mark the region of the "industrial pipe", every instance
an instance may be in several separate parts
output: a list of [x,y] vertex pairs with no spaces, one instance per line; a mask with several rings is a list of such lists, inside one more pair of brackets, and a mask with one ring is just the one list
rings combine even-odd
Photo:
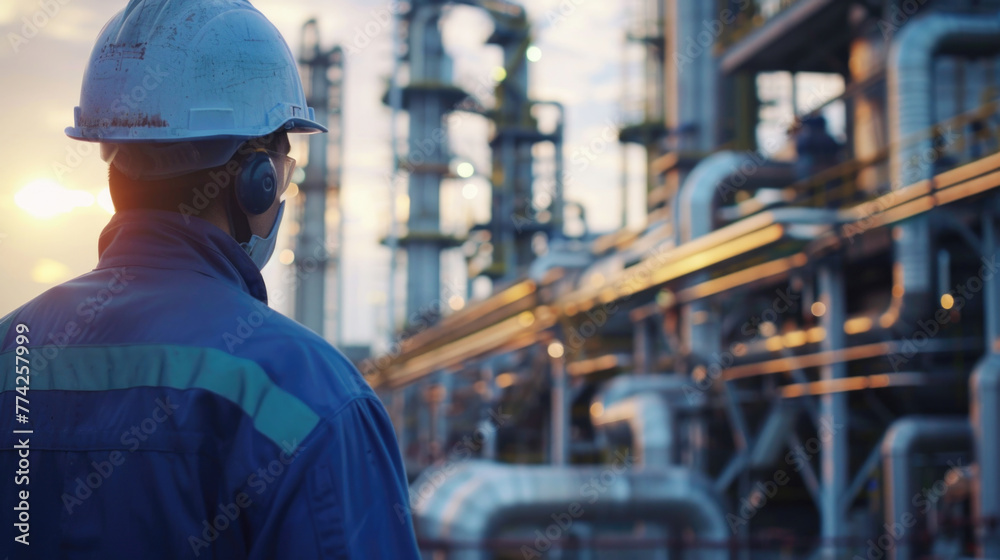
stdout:
[[[890,51],[887,79],[891,150],[890,161],[893,190],[934,176],[934,164],[938,157],[931,132],[934,125],[934,58],[942,52],[1000,50],[1000,19],[979,14],[961,14],[936,12],[907,23],[896,36]],[[927,317],[934,301],[930,221],[925,214],[908,220],[899,226],[895,234],[896,260],[893,300],[888,310],[879,319],[880,325],[887,328],[902,318],[906,322]]]
[[663,396],[653,393],[647,393],[626,398],[606,408],[598,407],[590,409],[593,426],[613,439],[611,435],[624,425],[632,435],[631,453],[636,463],[644,466],[663,467],[673,464],[675,451],[674,432],[674,418],[669,404]]
[[[977,14],[934,13],[905,25],[892,46],[888,76],[890,114],[891,164],[894,189],[932,176],[937,154],[929,132],[934,124],[933,103],[933,58],[942,52],[958,50],[977,52],[1000,50],[1000,19]],[[1000,482],[996,479],[1000,461],[997,447],[997,356],[989,354],[980,362],[971,380],[972,398],[970,416],[976,431],[976,452],[979,459],[979,487],[974,504],[977,520],[977,539],[980,557],[996,557],[1000,552],[1000,533],[996,525],[1000,508]],[[907,295],[923,296],[922,300],[928,303],[932,282],[929,219],[923,216],[903,223],[896,236],[897,257]],[[991,352],[993,341],[987,339],[987,352]],[[987,317],[996,311],[986,308]]]
[[692,385],[686,376],[675,374],[633,374],[617,376],[604,384],[594,401],[599,402],[606,408],[617,402],[638,394],[653,393],[661,393],[667,396],[672,405],[691,410],[697,409],[704,405],[705,395],[699,391],[690,392]]
[[910,560],[914,558],[913,537],[917,530],[919,519],[913,511],[913,498],[921,492],[914,473],[916,456],[921,453],[947,451],[969,451],[972,446],[972,431],[968,419],[959,417],[919,416],[908,416],[896,420],[887,432],[882,445],[883,471],[886,477],[885,506],[885,530],[895,541],[889,551],[891,560]]
[[708,479],[689,470],[678,468],[633,470],[626,459],[604,467],[563,467],[543,465],[508,465],[474,460],[429,471],[413,483],[414,495],[419,496],[412,508],[418,539],[447,547],[447,560],[479,560],[493,557],[485,541],[511,527],[540,528],[529,537],[536,545],[519,545],[520,554],[533,550],[540,557],[559,540],[575,535],[587,524],[639,522],[676,528],[690,528],[696,540],[697,558],[704,560],[722,560],[729,557],[727,543],[730,533],[725,517],[726,509]]
[[[647,465],[662,465],[673,464],[677,459],[679,447],[676,436],[680,431],[681,423],[677,418],[678,413],[697,413],[705,405],[705,395],[685,376],[674,374],[636,374],[618,376],[607,382],[595,397],[591,407],[591,422],[602,434],[614,438],[613,427],[624,425],[630,430],[635,454]],[[705,429],[703,419],[695,417],[686,420],[684,429],[687,433],[688,444],[681,462],[692,468],[699,468],[704,455]]]
[[973,502],[973,514],[976,521],[976,535],[980,558],[1000,558],[1000,354],[988,353],[977,365],[970,380],[970,418],[975,436],[975,452],[978,465],[978,480]]
[[571,408],[569,385],[563,357],[550,355],[551,394],[550,403],[550,462],[555,465],[567,465],[570,461],[570,446]]
[[716,205],[718,200],[734,197],[737,189],[771,186],[777,181],[791,183],[793,179],[792,168],[786,164],[768,161],[758,154],[720,151],[702,160],[692,169],[679,190],[673,208],[676,241],[677,245],[691,241],[714,230]]

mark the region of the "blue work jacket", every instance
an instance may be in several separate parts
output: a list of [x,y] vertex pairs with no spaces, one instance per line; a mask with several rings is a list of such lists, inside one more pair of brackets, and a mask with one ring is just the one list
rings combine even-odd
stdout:
[[128,210],[115,214],[101,236],[97,269],[49,290],[0,321],[0,558],[77,559],[405,559],[419,558],[409,513],[406,482],[394,433],[383,405],[353,365],[322,338],[268,307],[264,280],[252,261],[233,239],[208,222],[161,210]]

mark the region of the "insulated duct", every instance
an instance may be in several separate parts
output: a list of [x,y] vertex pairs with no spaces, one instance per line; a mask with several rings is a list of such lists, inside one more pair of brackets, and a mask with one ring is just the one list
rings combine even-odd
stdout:
[[737,190],[792,183],[794,179],[793,170],[788,164],[767,161],[760,154],[743,152],[719,151],[701,161],[695,166],[682,184],[673,207],[674,221],[678,226],[675,230],[676,244],[680,245],[712,232],[715,228],[715,212],[719,201],[732,200]]
[[[718,114],[717,93],[719,78],[718,64],[712,44],[706,44],[704,23],[716,21],[718,16],[716,3],[703,0],[666,0],[664,25],[666,69],[666,83],[674,90],[665,96],[667,128],[671,130],[670,149],[680,152],[708,152],[717,145]],[[711,42],[715,43],[716,37],[710,34]]]
[[607,382],[602,388],[594,401],[600,402],[605,409],[617,402],[639,394],[652,393],[660,393],[668,396],[670,404],[693,410],[699,408],[704,405],[704,394],[696,390],[687,377],[676,374],[636,374],[632,375],[620,375]]
[[[451,560],[484,560],[493,556],[485,541],[513,527],[539,528],[550,540],[565,539],[586,524],[637,522],[680,528],[690,528],[696,541],[692,548],[701,560],[723,560],[729,557],[727,546],[730,533],[725,517],[726,510],[708,478],[681,468],[631,470],[625,462],[603,467],[565,467],[542,465],[509,465],[480,461],[468,461],[450,465],[426,473],[412,484],[419,499],[412,507],[418,537],[423,543],[445,548],[448,553],[433,557]],[[560,529],[553,539],[546,528],[551,525]],[[522,555],[526,548],[538,551],[527,544],[516,546]]]
[[446,237],[441,233],[440,212],[440,194],[441,182],[447,173],[450,157],[447,127],[442,126],[444,117],[453,109],[447,84],[451,82],[452,62],[445,49],[439,24],[442,13],[441,5],[425,0],[414,2],[409,21],[409,84],[403,97],[405,109],[409,115],[408,149],[405,162],[409,172],[408,180],[409,214],[407,220],[407,235],[398,242],[406,250],[407,273],[406,318],[425,316],[428,304],[441,298],[441,252],[449,245]]
[[[921,488],[914,473],[916,455],[929,452],[968,451],[972,446],[972,431],[967,419],[962,417],[908,416],[896,420],[887,432],[882,445],[883,472],[886,478],[885,503],[885,531],[892,531],[894,546],[890,548],[890,559],[895,560],[911,560],[915,557],[913,539],[919,532],[919,512],[915,512],[914,496],[920,495]],[[903,532],[897,537],[896,526]]]
[[[894,190],[932,176],[936,154],[933,135],[933,60],[936,55],[946,52],[995,53],[1000,47],[1000,19],[979,14],[931,13],[904,26],[892,47],[888,76],[890,117],[891,165]],[[1000,556],[1000,529],[997,522],[1000,511],[1000,484],[996,474],[1000,465],[997,446],[997,356],[988,355],[979,364],[971,381],[972,404],[970,416],[976,432],[976,451],[979,462],[979,487],[974,504],[980,557],[990,558]],[[931,237],[928,217],[923,216],[906,221],[896,233],[897,273],[902,275],[903,295],[894,290],[894,305],[889,309],[900,308],[910,317],[926,315],[923,308],[932,302]],[[908,558],[909,544],[896,548],[895,558]],[[882,325],[897,318],[890,315],[882,318]],[[986,308],[987,315],[994,312]]]
[[[696,468],[700,466],[704,450],[705,440],[703,420],[697,417],[689,418],[682,424],[677,417],[679,412],[696,413],[705,405],[705,395],[687,377],[674,374],[640,374],[636,375],[621,375],[607,382],[595,398],[591,410],[591,421],[600,434],[612,441],[620,441],[621,428],[627,429],[631,435],[633,454],[639,463],[650,466],[663,466],[674,464],[680,459],[683,464]],[[683,458],[678,456],[679,445],[676,438],[683,428],[688,440]]]
[[[891,149],[890,159],[893,191],[933,176],[935,162],[940,155],[935,151],[934,134],[934,80],[933,63],[935,56],[947,52],[967,52],[974,53],[1000,49],[1000,19],[994,16],[934,12],[923,18],[915,18],[900,30],[890,51],[888,72],[889,122]],[[901,282],[894,286],[892,305],[880,319],[880,325],[887,328],[903,318],[905,323],[928,316],[934,297],[930,224],[928,216],[924,214],[910,219],[899,225],[894,235],[896,251],[896,274],[901,276]]]
[[632,455],[636,463],[644,466],[663,467],[673,464],[675,451],[674,434],[674,417],[664,396],[653,393],[633,396],[620,401],[596,413],[592,408],[592,422],[594,426],[605,433],[619,431],[615,428],[626,427],[631,434],[632,440]]
[[975,436],[975,450],[979,473],[974,503],[973,517],[977,520],[976,535],[979,548],[978,558],[1000,558],[1000,354],[988,353],[977,365],[970,380],[970,416]]

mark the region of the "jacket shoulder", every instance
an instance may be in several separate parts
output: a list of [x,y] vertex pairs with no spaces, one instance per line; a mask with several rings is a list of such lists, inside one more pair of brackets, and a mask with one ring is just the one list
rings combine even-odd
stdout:
[[[238,356],[244,355],[260,364],[278,384],[308,403],[323,417],[330,415],[352,400],[358,397],[368,397],[377,399],[373,390],[358,369],[336,348],[317,334],[300,324],[272,309],[269,316],[254,319],[263,320],[258,330],[251,333],[233,353]],[[248,320],[247,325],[253,328]]]

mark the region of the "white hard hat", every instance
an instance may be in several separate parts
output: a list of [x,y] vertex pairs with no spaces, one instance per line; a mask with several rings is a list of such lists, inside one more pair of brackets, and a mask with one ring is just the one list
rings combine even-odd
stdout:
[[306,133],[327,132],[315,119],[313,109],[308,107],[294,57],[277,29],[246,0],[131,0],[124,10],[113,17],[100,33],[84,76],[79,106],[75,110],[75,125],[65,131],[73,139],[102,143],[102,157],[134,178],[165,177],[224,164],[243,141],[281,131]]

